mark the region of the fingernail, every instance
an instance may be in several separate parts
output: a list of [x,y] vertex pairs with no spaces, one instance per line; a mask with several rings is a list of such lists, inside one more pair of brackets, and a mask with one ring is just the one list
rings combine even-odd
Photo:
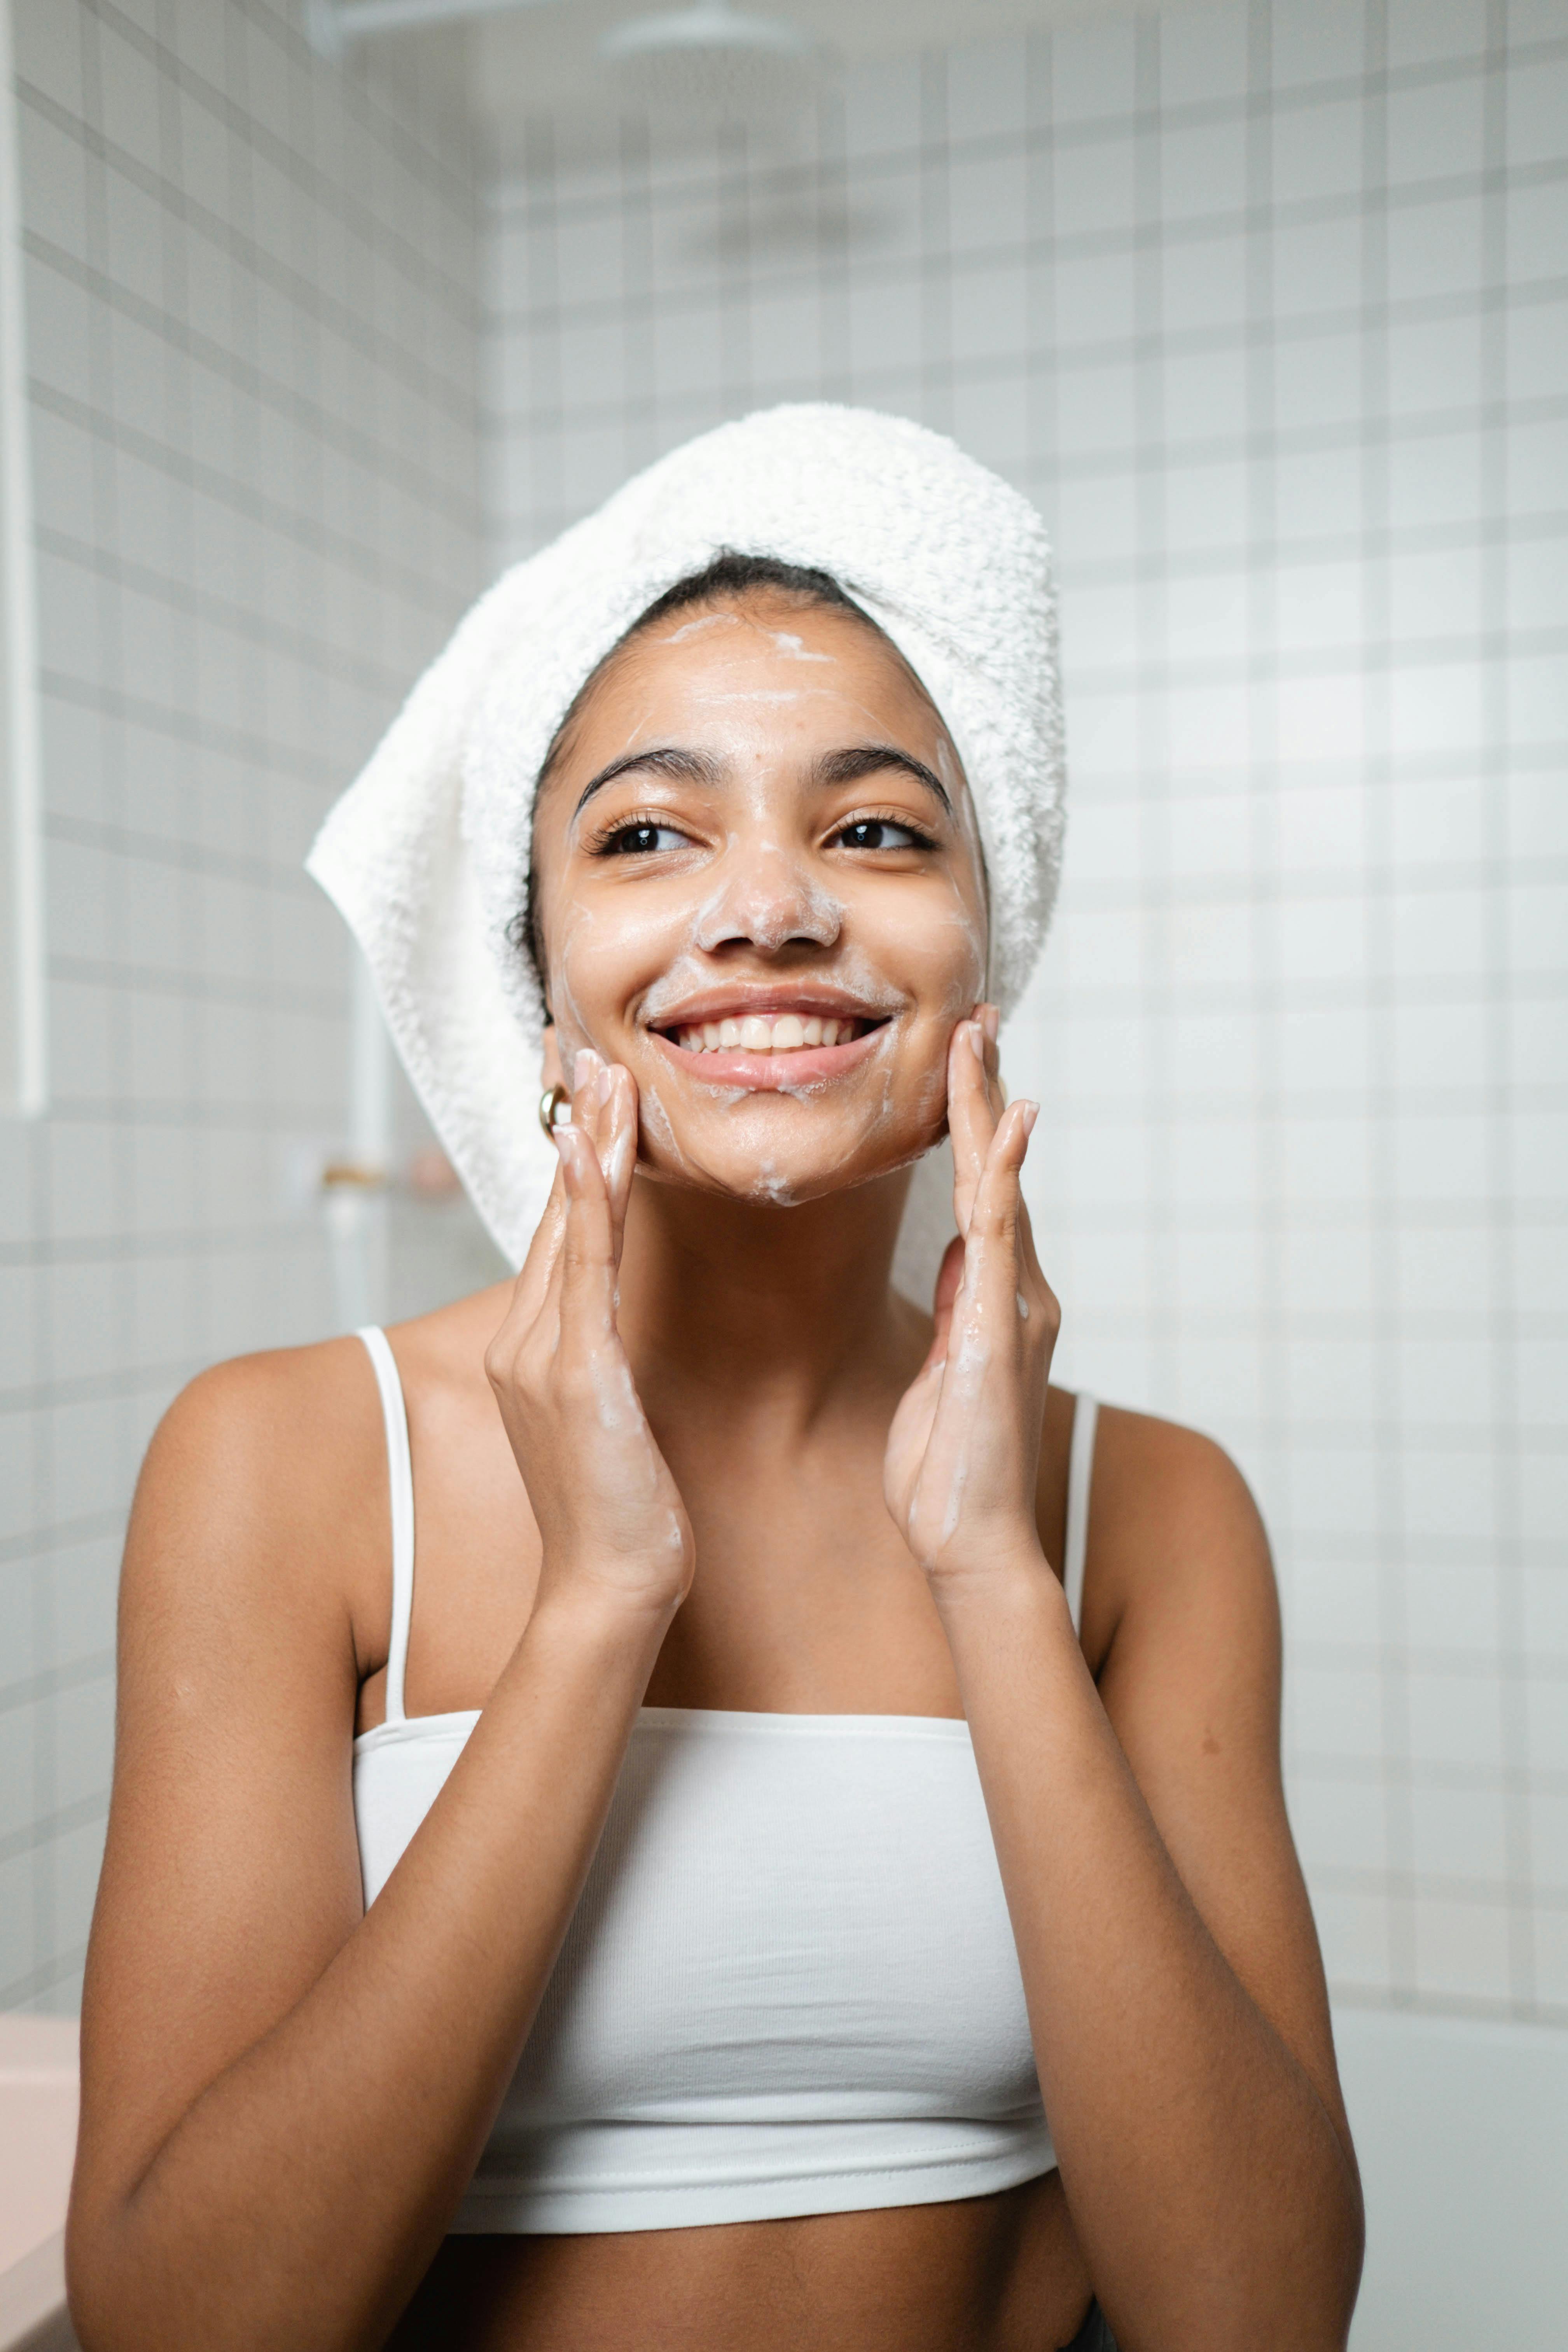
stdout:
[[595,1079],[595,1093],[597,1101],[601,1107],[608,1103],[612,1090],[612,1079],[609,1068],[601,1062]]
[[976,1059],[984,1065],[984,1037],[982,1026],[979,1021],[972,1021],[967,1025],[970,1045]]
[[1023,1103],[1023,1122],[1026,1138],[1031,1136],[1039,1114],[1040,1105],[1037,1102],[1025,1099]]
[[982,1009],[981,1018],[986,1038],[993,1045],[997,1043],[999,1035],[999,1008],[994,1004],[987,1004]]
[[574,1059],[574,1093],[582,1092],[589,1087],[597,1069],[602,1066],[599,1055],[593,1048],[582,1048],[577,1051]]

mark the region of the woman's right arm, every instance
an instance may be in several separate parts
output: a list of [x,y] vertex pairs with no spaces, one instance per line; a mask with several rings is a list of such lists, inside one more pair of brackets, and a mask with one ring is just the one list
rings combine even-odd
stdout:
[[[630,1387],[613,1328],[615,1265],[630,1160],[613,1147],[636,1107],[619,1073],[611,1097],[563,1149],[565,1185],[489,1360],[491,1378],[545,1537],[534,1612],[442,1791],[370,1912],[363,1913],[349,1777],[357,1669],[342,1573],[333,1575],[329,1538],[344,1533],[345,1461],[366,1456],[373,1391],[353,1389],[335,1349],[229,1365],[188,1391],[154,1439],[135,1504],[123,1585],[115,1788],[84,2003],[82,2128],[68,2241],[71,2310],[86,2352],[336,2351],[382,2343],[433,2254],[462,2193],[521,2052],[594,1853],[645,1682],[690,1576],[689,1529]],[[617,1438],[605,1424],[605,1383],[626,1403]],[[591,1471],[578,1432],[595,1428]],[[613,1170],[608,1192],[589,1134]]]

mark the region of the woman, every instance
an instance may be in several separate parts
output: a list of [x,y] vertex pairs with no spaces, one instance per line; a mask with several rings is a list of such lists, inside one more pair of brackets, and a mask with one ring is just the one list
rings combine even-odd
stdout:
[[[1318,1953],[1279,1794],[1277,1609],[1260,1525],[1235,1470],[1196,1436],[1047,1388],[1058,1318],[1019,1193],[1036,1104],[1003,1105],[995,996],[1015,993],[1048,909],[1059,782],[1046,555],[1024,502],[917,427],[834,411],[781,411],[679,452],[478,610],[334,821],[315,862],[365,941],[405,1055],[498,1233],[533,1223],[514,1062],[541,1014],[552,1186],[517,1281],[381,1334],[221,1366],[178,1400],[150,1449],[126,1556],[116,1790],[84,2013],[84,2117],[68,2245],[73,2311],[87,2351],[231,2346],[936,2352],[1343,2345],[1360,2260],[1361,2213]],[[892,1286],[910,1170],[948,1132],[956,1225],[925,1315]]]

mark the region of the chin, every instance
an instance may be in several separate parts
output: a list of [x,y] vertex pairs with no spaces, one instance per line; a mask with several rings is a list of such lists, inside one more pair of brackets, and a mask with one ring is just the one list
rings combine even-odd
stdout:
[[757,1139],[683,1133],[675,1129],[661,1137],[656,1120],[646,1122],[638,1171],[652,1180],[760,1206],[795,1207],[875,1182],[912,1166],[941,1141],[946,1131],[945,1120],[912,1119],[893,1132],[883,1122],[878,1134],[814,1138],[778,1135]]

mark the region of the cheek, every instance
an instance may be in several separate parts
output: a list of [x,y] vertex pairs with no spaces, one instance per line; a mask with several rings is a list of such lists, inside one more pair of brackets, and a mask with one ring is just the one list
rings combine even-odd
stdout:
[[983,909],[966,902],[959,889],[931,895],[912,920],[907,911],[883,928],[881,936],[865,935],[868,956],[897,979],[909,996],[916,1024],[934,1021],[947,1026],[970,1012],[984,992],[986,969],[986,928]]
[[563,1045],[581,1045],[612,1039],[628,995],[668,961],[669,924],[650,908],[604,910],[591,901],[563,896],[547,918],[545,965],[552,1013],[563,1033]]
[[939,989],[944,1015],[955,1020],[967,1013],[984,992],[987,964],[986,926],[982,911],[956,901],[944,919],[933,926],[931,945],[934,985]]

